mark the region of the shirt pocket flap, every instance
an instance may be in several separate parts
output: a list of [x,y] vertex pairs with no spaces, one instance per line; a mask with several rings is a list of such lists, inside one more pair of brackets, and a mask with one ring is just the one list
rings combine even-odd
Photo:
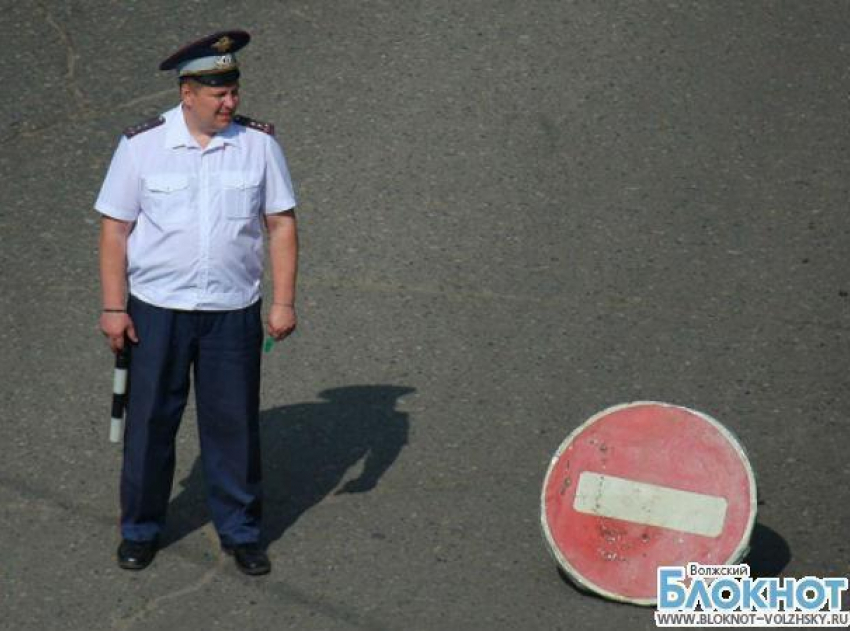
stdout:
[[229,189],[239,189],[241,190],[255,188],[260,186],[261,178],[261,173],[256,173],[233,171],[222,171],[220,175],[222,186]]
[[177,174],[160,174],[158,175],[152,175],[145,178],[145,189],[152,192],[163,193],[170,193],[180,191],[189,187],[189,177]]

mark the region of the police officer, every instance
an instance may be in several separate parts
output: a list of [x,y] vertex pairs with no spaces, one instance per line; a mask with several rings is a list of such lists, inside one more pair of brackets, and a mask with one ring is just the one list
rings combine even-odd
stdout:
[[101,213],[100,258],[103,304],[100,326],[114,352],[131,343],[130,379],[121,481],[121,542],[117,554],[120,568],[141,570],[153,560],[164,524],[175,468],[175,437],[187,399],[191,373],[195,390],[201,453],[206,482],[208,503],[223,549],[234,556],[238,568],[250,575],[270,572],[270,563],[260,540],[262,504],[259,416],[260,355],[263,335],[260,300],[263,265],[263,228],[267,229],[273,288],[265,329],[277,341],[289,335],[296,327],[295,294],[297,259],[296,202],[286,160],[271,125],[237,115],[240,71],[234,54],[250,42],[250,34],[239,30],[216,33],[189,44],[161,63],[160,70],[177,70],[181,104],[156,118],[124,130],[94,208]]

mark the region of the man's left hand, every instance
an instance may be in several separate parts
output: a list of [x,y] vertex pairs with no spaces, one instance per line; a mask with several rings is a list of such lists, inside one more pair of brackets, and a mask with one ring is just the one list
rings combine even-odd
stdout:
[[295,330],[297,322],[296,312],[294,306],[278,304],[273,304],[269,312],[267,320],[267,332],[274,340],[279,341],[289,336]]

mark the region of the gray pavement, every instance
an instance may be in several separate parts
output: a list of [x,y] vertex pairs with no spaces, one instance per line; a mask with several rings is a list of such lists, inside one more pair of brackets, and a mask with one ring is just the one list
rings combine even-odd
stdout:
[[[703,410],[726,424],[746,445],[759,480],[760,502],[752,562],[764,572],[790,576],[850,574],[848,465],[848,306],[848,87],[847,2],[640,2],[492,1],[354,2],[40,1],[2,4],[4,98],[0,100],[0,415],[0,629],[652,629],[652,611],[582,595],[560,578],[544,546],[538,523],[540,485],[550,456],[573,427],[603,407],[636,399],[664,400]],[[265,357],[262,407],[272,575],[248,580],[219,552],[204,506],[193,408],[184,420],[167,546],[148,570],[134,575],[116,568],[118,448],[106,442],[112,358],[98,332],[97,218],[91,207],[121,129],[175,104],[174,80],[155,71],[160,58],[189,39],[231,25],[255,35],[243,61],[243,113],[275,123],[298,185],[303,249],[298,334]]]

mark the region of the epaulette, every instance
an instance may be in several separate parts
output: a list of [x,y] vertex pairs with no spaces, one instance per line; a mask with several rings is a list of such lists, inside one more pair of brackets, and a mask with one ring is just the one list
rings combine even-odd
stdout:
[[265,133],[273,136],[275,132],[274,124],[262,122],[245,116],[239,115],[235,115],[233,118],[233,122],[239,125],[245,126]]
[[126,138],[130,139],[136,135],[144,132],[159,126],[165,122],[165,119],[162,115],[143,122],[126,128],[123,133]]

